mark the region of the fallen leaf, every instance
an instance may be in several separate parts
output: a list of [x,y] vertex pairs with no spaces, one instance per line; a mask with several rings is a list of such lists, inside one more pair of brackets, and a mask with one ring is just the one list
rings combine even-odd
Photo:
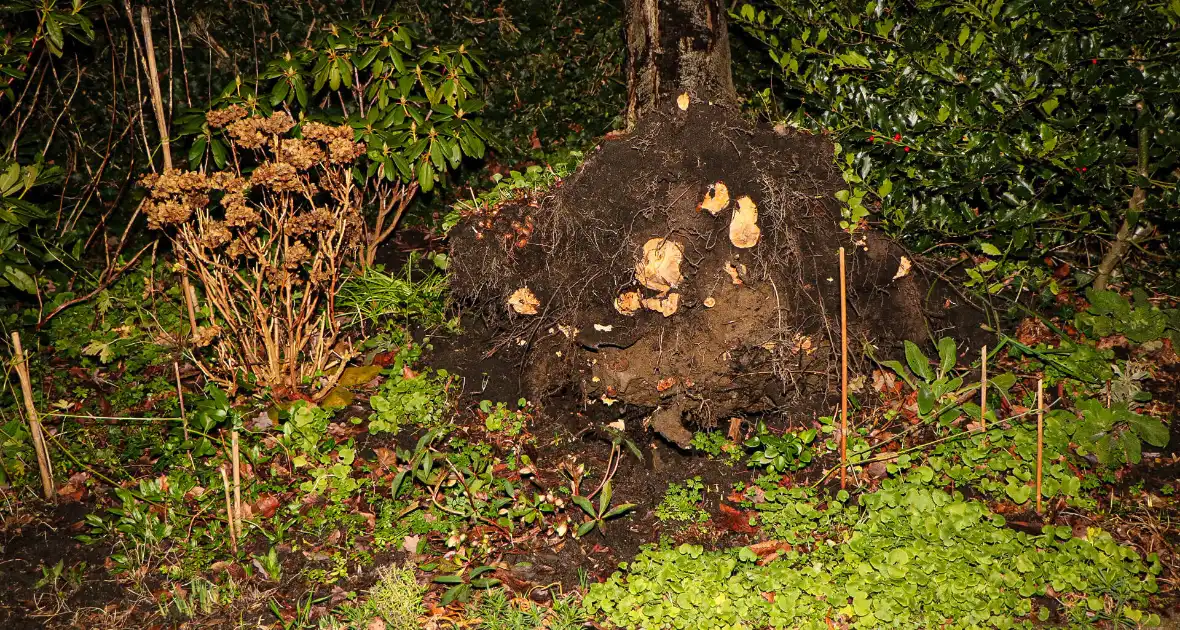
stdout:
[[690,103],[690,98],[688,93],[681,93],[677,99],[677,104],[680,110],[687,111]]
[[281,503],[276,495],[269,494],[264,494],[252,505],[252,510],[264,518],[269,518],[273,517]]
[[758,530],[749,524],[750,516],[745,512],[724,503],[720,503],[717,521],[720,527],[728,531],[739,533],[754,533]]
[[706,297],[703,301],[703,305],[707,308],[711,308],[716,305],[716,301],[712,296]]
[[729,204],[730,199],[728,189],[724,183],[719,181],[710,187],[699,207],[707,211],[711,214],[715,216]]
[[514,292],[508,299],[508,304],[516,313],[528,315],[533,315],[537,314],[540,303],[531,290],[526,287],[521,287]]
[[324,398],[320,403],[320,406],[325,409],[340,409],[349,406],[353,401],[355,397],[353,393],[345,387],[341,386],[332,389]]
[[622,432],[625,431],[625,424],[623,418],[615,421],[608,424],[607,426]]
[[381,365],[368,365],[370,366],[348,367],[343,371],[337,385],[344,387],[353,387],[363,385],[371,381],[375,378],[379,376],[382,369]]
[[408,553],[412,554],[416,553],[420,540],[420,536],[406,536],[403,540],[402,549]]
[[732,441],[737,442],[741,436],[741,432],[742,418],[738,417],[733,417],[729,419],[729,426],[727,434],[728,439]]
[[613,330],[613,326],[611,325],[594,324],[593,327],[596,331],[603,332],[610,332]]
[[656,291],[665,292],[677,286],[683,277],[680,271],[680,265],[683,259],[683,247],[678,243],[662,238],[654,238],[649,240],[644,244],[642,258],[636,267],[635,277],[643,286]]
[[759,242],[761,231],[757,224],[758,215],[756,205],[750,197],[744,196],[737,200],[737,209],[734,213],[731,221],[729,233],[732,244],[739,248],[752,248]]
[[677,381],[676,377],[667,377],[669,378],[662,379],[657,382],[657,391],[662,392],[666,391],[671,388],[675,385]]
[[258,415],[251,419],[250,428],[255,431],[265,431],[275,426],[275,422],[270,417],[266,411],[262,411]]
[[397,459],[396,452],[392,449],[384,447],[379,447],[374,449],[374,451],[378,465],[383,469],[388,469],[393,467],[396,463]]

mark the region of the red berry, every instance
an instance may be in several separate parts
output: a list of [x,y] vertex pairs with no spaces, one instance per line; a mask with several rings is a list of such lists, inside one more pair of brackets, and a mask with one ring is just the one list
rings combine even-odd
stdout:
[[904,151],[907,152],[911,151],[910,150],[910,147],[906,146],[908,147],[904,147]]
[[902,134],[899,133],[895,134],[893,139],[896,141],[900,141],[902,136],[900,135]]
[[1086,167],[1082,167],[1081,170],[1083,172],[1085,172],[1089,169]]
[[1099,62],[1098,61],[1095,57],[1095,59],[1092,59],[1092,64],[1095,65]]
[[870,136],[867,141],[871,143],[875,141],[875,136]]

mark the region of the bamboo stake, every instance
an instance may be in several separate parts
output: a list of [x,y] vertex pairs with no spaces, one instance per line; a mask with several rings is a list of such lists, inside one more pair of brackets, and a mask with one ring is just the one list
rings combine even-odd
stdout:
[[219,467],[223,483],[227,514],[227,524],[231,540],[232,548],[235,555],[238,553],[237,541],[237,537],[233,515],[231,500],[229,481],[226,474],[224,467]]
[[190,337],[194,337],[198,328],[196,316],[195,303],[195,293],[188,277],[187,267],[182,264],[181,273],[182,293],[183,291],[190,325]]
[[178,396],[179,406],[183,429],[183,436],[186,443],[189,439],[189,430],[186,413],[181,378],[179,370],[178,363],[174,361],[174,371]]
[[234,512],[235,530],[240,533],[240,526],[242,514],[241,499],[240,468],[239,439],[238,430],[232,432],[231,444],[233,473],[234,507]]
[[140,12],[149,78],[149,85],[152,103],[156,118],[161,142],[165,171],[172,170],[173,166],[166,117],[160,87],[160,82],[156,62],[154,46],[152,37],[150,12],[147,6],[142,6]]
[[1043,417],[1044,413],[1043,394],[1043,381],[1038,378],[1037,405],[1038,405],[1037,418],[1037,450],[1036,473],[1036,507],[1037,513],[1041,513],[1042,509],[1042,498],[1041,494],[1042,480],[1043,440]]
[[848,463],[847,454],[848,412],[848,368],[847,323],[847,302],[845,256],[845,249],[841,246],[839,253],[840,286],[841,308],[841,489],[846,488]]
[[31,434],[38,463],[38,467],[45,497],[50,500],[56,499],[56,491],[53,480],[51,462],[46,446],[39,417],[35,405],[27,362],[18,333],[13,331],[12,340],[15,352],[15,366],[20,382]]
[[981,392],[980,399],[981,421],[981,430],[986,431],[987,427],[986,422],[987,400],[987,384],[988,380],[987,369],[987,364],[988,358],[986,345],[983,345],[981,352]]

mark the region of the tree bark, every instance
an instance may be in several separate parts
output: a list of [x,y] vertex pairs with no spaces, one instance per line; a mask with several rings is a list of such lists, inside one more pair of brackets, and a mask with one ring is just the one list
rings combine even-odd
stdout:
[[[1150,138],[1150,129],[1145,126],[1140,129],[1138,153],[1138,174],[1139,180],[1130,199],[1127,212],[1113,242],[1100,263],[1093,284],[1096,290],[1106,290],[1122,259],[1130,250],[1141,230],[1138,224],[1146,202],[1146,192],[1141,183],[1148,180],[1148,145]],[[1143,108],[1142,102],[1139,107]]]
[[737,103],[737,98],[732,79],[730,52],[724,3],[719,0],[627,0],[628,86],[627,125],[630,129],[638,119],[665,101],[686,92],[694,99],[719,103]]

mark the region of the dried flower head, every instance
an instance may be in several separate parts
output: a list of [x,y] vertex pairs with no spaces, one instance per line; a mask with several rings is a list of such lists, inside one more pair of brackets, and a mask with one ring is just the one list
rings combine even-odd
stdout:
[[293,236],[334,229],[337,223],[336,216],[326,208],[320,206],[309,212],[298,215],[289,220],[286,227],[288,234]]
[[253,257],[253,251],[251,244],[253,237],[252,235],[233,239],[225,249],[223,253],[227,257],[231,259],[235,259],[243,257]]
[[325,153],[315,142],[299,139],[283,139],[276,155],[278,161],[290,164],[300,171],[304,171],[321,162],[326,158]]
[[200,347],[204,347],[209,345],[221,334],[221,326],[199,326],[193,333],[192,340],[195,346]]
[[241,147],[249,149],[257,149],[262,147],[268,142],[268,136],[261,131],[259,127],[260,118],[244,118],[235,121],[227,125],[226,129],[235,144]]
[[244,108],[237,104],[233,104],[226,108],[219,110],[212,110],[206,113],[206,122],[213,128],[221,128],[228,124],[246,117],[248,113]]
[[234,192],[225,194],[220,203],[225,210],[225,221],[227,226],[238,228],[258,225],[262,217],[248,204],[244,194]]
[[364,145],[354,141],[354,130],[347,125],[331,126],[312,121],[304,124],[302,128],[303,138],[324,143],[327,148],[330,161],[338,164],[349,163],[365,153]]
[[296,191],[302,188],[298,172],[294,166],[288,163],[268,161],[258,165],[251,175],[251,183],[255,185],[261,185],[277,192],[290,191]]
[[208,249],[213,250],[219,248],[232,240],[233,235],[224,222],[212,220],[202,223],[199,237],[202,246]]
[[296,241],[286,248],[284,265],[287,269],[292,270],[297,268],[307,261],[311,259],[312,253],[308,247],[301,241]]

